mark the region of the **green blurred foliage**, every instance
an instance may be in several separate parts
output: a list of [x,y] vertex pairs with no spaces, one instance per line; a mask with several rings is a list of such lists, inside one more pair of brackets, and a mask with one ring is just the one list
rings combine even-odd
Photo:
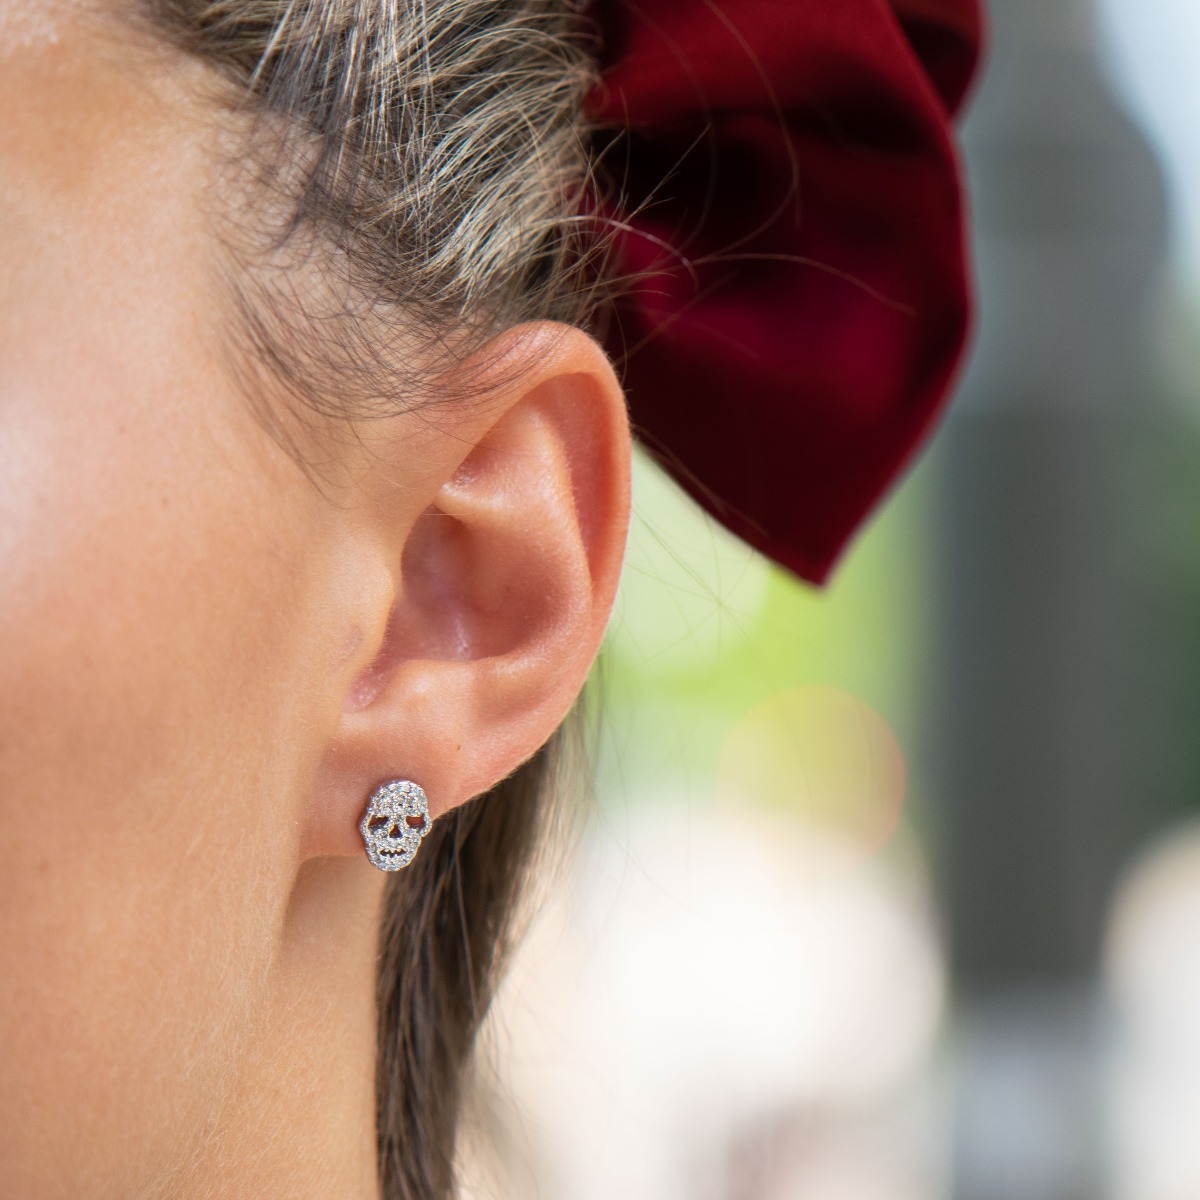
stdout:
[[596,681],[602,720],[599,791],[602,802],[624,804],[709,797],[717,755],[731,727],[751,708],[779,690],[816,685],[848,691],[884,716],[907,751],[919,732],[914,690],[927,636],[924,515],[928,485],[921,471],[904,483],[855,542],[825,589],[811,588],[757,555],[696,506],[643,454],[635,460],[633,520],[621,589]]

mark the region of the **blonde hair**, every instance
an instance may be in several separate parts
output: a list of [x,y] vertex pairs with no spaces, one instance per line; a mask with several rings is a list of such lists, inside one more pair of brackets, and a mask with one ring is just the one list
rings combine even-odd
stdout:
[[[420,391],[419,378],[397,379],[395,358],[372,343],[370,329],[393,339],[396,322],[378,321],[381,312],[403,313],[404,334],[427,375],[465,357],[500,329],[537,318],[587,325],[598,299],[595,225],[580,208],[590,178],[589,135],[581,103],[595,76],[587,26],[572,0],[157,0],[143,0],[177,43],[219,69],[267,120],[259,122],[255,160],[262,176],[286,201],[283,236],[273,230],[271,248],[309,239],[337,256],[324,260],[347,290],[338,303],[372,322],[351,321],[329,340],[325,312],[281,353],[270,338],[258,346],[316,408],[328,407],[327,392],[308,370],[295,377],[289,369],[296,345],[325,348],[341,380],[348,345],[354,357],[355,414],[393,411],[402,393]],[[278,330],[303,317],[290,294]],[[260,293],[244,314],[266,331]],[[341,395],[337,415],[345,415],[348,396]]]
[[[240,287],[240,323],[258,355],[292,392],[322,413],[371,416],[429,401],[429,378],[469,355],[500,329],[538,318],[586,325],[596,310],[601,274],[592,224],[580,212],[591,169],[582,100],[594,76],[587,28],[571,0],[141,0],[156,29],[213,67],[233,85],[234,104],[257,115],[253,140],[259,181],[283,201],[283,220],[252,241],[274,267],[246,262],[246,279],[271,278],[290,245],[304,259],[313,248],[338,291],[335,312],[304,312],[293,288]],[[561,729],[551,744],[495,790],[436,822],[414,866],[389,882],[379,968],[378,1140],[381,1185],[386,1200],[441,1200],[452,1193],[455,1135],[469,1077],[472,1048],[509,936],[512,912],[571,741]],[[415,348],[416,375],[399,365],[392,344],[400,332]]]

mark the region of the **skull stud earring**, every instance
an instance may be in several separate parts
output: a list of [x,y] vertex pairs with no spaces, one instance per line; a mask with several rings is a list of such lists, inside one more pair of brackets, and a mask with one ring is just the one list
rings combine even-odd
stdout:
[[408,780],[394,780],[380,786],[371,796],[359,826],[370,862],[381,871],[397,871],[410,864],[430,826],[426,794],[420,786]]

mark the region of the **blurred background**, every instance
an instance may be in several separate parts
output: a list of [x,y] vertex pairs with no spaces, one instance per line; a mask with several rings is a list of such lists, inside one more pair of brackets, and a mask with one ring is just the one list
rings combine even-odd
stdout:
[[982,309],[973,358],[937,442],[854,546],[825,594],[814,593],[763,562],[694,509],[648,462],[638,462],[628,565],[598,684],[603,721],[597,798],[560,864],[543,877],[539,907],[491,1021],[476,1149],[466,1148],[466,1196],[576,1200],[1200,1200],[1200,4],[1195,0],[992,0],[991,58],[964,129]]

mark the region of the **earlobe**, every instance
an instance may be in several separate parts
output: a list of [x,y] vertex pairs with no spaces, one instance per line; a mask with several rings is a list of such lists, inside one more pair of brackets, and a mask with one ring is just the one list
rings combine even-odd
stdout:
[[383,535],[370,541],[392,560],[396,586],[372,660],[352,683],[323,765],[311,833],[305,840],[309,854],[364,853],[357,826],[371,792],[390,778],[413,779],[427,792],[431,818],[492,787],[538,750],[570,710],[601,642],[618,581],[628,520],[630,440],[623,398],[607,359],[593,340],[574,328],[549,325],[520,330],[522,352],[530,357],[519,371],[496,355],[499,382],[482,403],[464,405],[462,423],[426,452],[445,455],[427,499],[404,487],[404,461],[378,463],[397,481],[395,505],[424,503],[415,516],[379,507],[376,519],[405,530],[401,545]]

